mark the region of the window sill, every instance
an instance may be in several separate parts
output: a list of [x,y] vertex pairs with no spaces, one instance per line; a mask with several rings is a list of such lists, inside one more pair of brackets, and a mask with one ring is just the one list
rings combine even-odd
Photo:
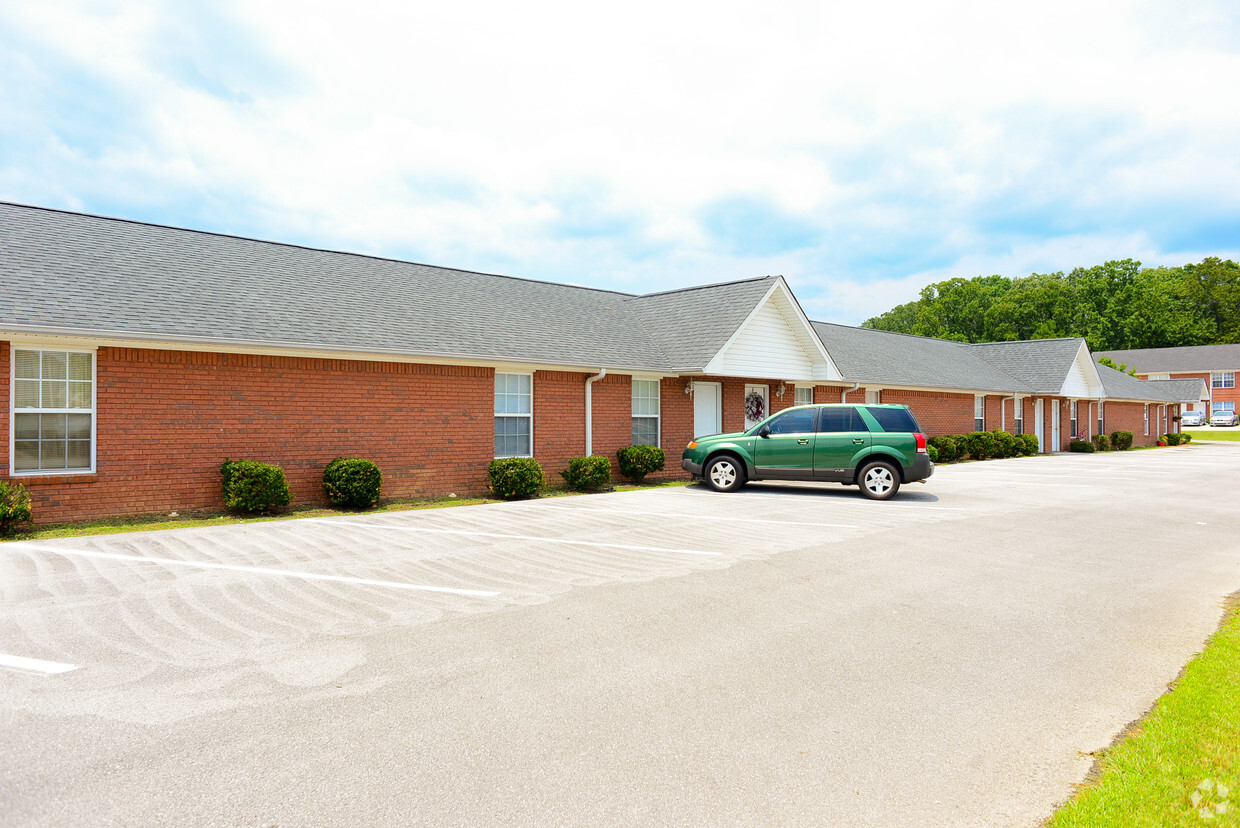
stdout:
[[12,483],[19,483],[27,487],[45,485],[56,485],[90,483],[96,482],[97,472],[74,472],[61,474],[19,473],[8,473],[0,476]]

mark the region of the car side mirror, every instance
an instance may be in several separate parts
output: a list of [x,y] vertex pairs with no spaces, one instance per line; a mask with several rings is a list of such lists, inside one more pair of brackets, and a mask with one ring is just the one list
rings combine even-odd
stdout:
[[763,425],[758,432],[758,436],[762,438],[769,438],[771,431],[769,425]]

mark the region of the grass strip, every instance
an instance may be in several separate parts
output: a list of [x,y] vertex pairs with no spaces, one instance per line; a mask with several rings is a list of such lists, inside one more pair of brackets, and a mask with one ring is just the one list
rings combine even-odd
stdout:
[[1101,752],[1089,779],[1068,802],[1045,823],[1045,828],[1106,828],[1174,828],[1178,826],[1240,826],[1240,592],[1227,600],[1222,624],[1201,653],[1194,657],[1152,710],[1116,743]]
[[[19,527],[13,536],[0,537],[0,543],[7,541],[28,541],[110,534],[238,524],[282,520],[442,508],[502,502],[496,499],[483,497],[465,498],[453,498],[389,500],[369,510],[353,511],[318,505],[294,506],[269,515],[248,515],[219,510],[190,510],[178,512],[123,516],[80,522]],[[675,480],[645,483],[639,485],[621,484],[613,486],[614,492],[687,485],[687,481]],[[587,494],[560,487],[545,487],[540,494],[541,498]]]

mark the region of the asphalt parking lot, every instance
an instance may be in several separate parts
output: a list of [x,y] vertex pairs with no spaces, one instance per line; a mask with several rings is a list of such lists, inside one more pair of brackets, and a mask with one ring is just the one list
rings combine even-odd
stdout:
[[906,486],[891,503],[874,503],[839,485],[762,484],[725,496],[697,486],[481,506],[0,545],[0,733],[0,823],[18,825],[694,824],[1037,825],[1089,770],[1090,756],[1148,708],[1217,625],[1222,597],[1240,588],[1233,501],[1240,447],[1216,444],[1118,454],[1044,457],[942,467],[927,484]]

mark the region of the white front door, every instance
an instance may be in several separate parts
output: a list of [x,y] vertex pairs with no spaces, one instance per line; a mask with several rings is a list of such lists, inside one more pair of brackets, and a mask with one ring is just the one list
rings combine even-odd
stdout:
[[1034,404],[1034,428],[1038,443],[1038,453],[1045,452],[1043,431],[1044,429],[1044,401],[1041,399],[1037,399]]
[[747,430],[766,418],[769,414],[769,387],[764,384],[746,384],[745,389],[745,429]]
[[693,382],[694,423],[694,437],[722,433],[721,412],[722,383],[714,382]]
[[1060,432],[1060,402],[1057,398],[1051,401],[1051,451],[1060,452],[1062,447]]

